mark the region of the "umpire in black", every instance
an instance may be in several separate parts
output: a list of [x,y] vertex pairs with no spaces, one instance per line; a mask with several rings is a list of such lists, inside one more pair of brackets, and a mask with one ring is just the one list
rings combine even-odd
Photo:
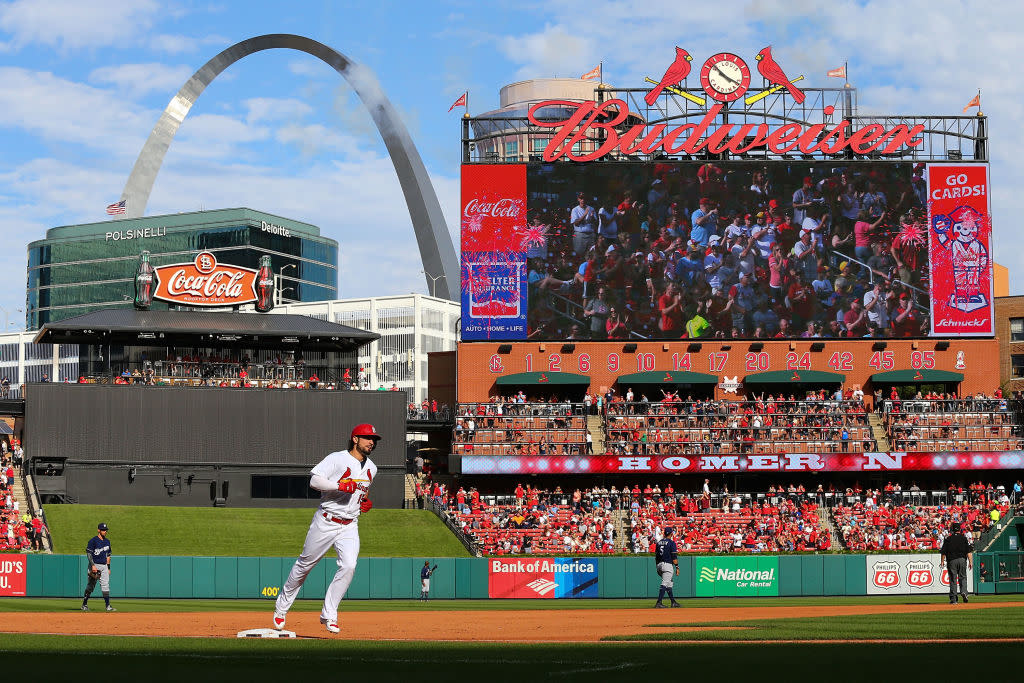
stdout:
[[656,543],[655,552],[656,571],[661,577],[661,582],[658,599],[654,607],[664,608],[663,597],[667,594],[671,602],[671,607],[680,607],[679,603],[674,599],[673,590],[673,577],[679,575],[678,562],[678,548],[672,537],[675,530],[671,527],[667,527],[664,532],[664,537]]
[[940,553],[941,555],[940,566],[948,566],[949,588],[949,596],[950,604],[957,604],[959,594],[964,603],[968,603],[967,570],[972,568],[972,556],[973,548],[963,533],[960,524],[954,524],[952,528],[953,533],[944,540]]

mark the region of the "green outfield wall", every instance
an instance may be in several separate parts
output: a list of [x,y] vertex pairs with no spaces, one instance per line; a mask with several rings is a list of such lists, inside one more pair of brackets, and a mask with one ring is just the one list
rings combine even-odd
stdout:
[[[750,596],[858,596],[880,591],[871,587],[873,567],[892,568],[892,555],[825,555],[759,556],[680,556],[680,575],[674,579],[677,597]],[[113,597],[152,598],[275,598],[295,558],[127,556],[113,558],[110,589]],[[430,598],[489,598],[489,586],[497,569],[494,558],[360,558],[347,599],[411,599],[420,596],[420,569],[426,559],[438,566],[431,580]],[[41,597],[81,597],[86,584],[86,558],[82,555],[25,555],[23,583],[25,596]],[[598,598],[649,598],[657,595],[660,579],[649,556],[633,557],[594,557]],[[973,578],[975,593],[1024,592],[1024,553],[978,553]],[[336,569],[335,559],[325,558],[314,568],[298,597],[321,600]],[[535,573],[524,573],[520,581],[536,593],[535,598],[565,594],[553,588],[562,579],[557,575],[546,577]],[[526,568],[541,566],[541,558],[518,556],[499,560],[507,565],[521,561]],[[906,562],[916,562],[914,577],[921,577],[921,559],[928,555],[905,555]],[[944,590],[936,573],[929,589],[920,592],[940,593]],[[892,586],[892,593],[914,593],[918,590]],[[507,568],[501,580],[508,582]]]

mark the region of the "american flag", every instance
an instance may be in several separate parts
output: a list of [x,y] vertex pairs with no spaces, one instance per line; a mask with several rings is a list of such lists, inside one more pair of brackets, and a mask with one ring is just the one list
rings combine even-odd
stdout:
[[122,200],[118,202],[111,204],[106,207],[106,213],[109,215],[122,215],[126,213],[126,200]]

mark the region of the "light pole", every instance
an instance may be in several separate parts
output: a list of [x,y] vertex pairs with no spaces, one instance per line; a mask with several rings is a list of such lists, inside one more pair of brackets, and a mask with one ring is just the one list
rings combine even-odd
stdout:
[[[4,307],[0,305],[0,311],[3,311],[5,318],[5,324],[3,330],[4,334],[7,332],[10,325],[9,314],[8,310]],[[14,311],[21,314],[22,309],[18,308]]]
[[419,271],[431,279],[431,296],[435,298],[436,285],[436,281],[444,277],[444,274],[436,276],[432,275],[428,272],[424,270]]
[[295,268],[297,272],[297,265],[292,263],[293,264],[287,264],[282,267],[277,275],[275,275],[275,293],[276,297],[275,305],[280,305],[282,301],[282,295],[285,290],[282,286],[283,284],[283,273],[288,268]]

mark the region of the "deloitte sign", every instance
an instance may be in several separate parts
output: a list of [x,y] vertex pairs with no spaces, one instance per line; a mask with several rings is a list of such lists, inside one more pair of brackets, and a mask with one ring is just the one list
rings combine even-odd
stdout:
[[695,584],[697,597],[731,596],[779,596],[778,577],[778,557],[697,557],[695,564]]

